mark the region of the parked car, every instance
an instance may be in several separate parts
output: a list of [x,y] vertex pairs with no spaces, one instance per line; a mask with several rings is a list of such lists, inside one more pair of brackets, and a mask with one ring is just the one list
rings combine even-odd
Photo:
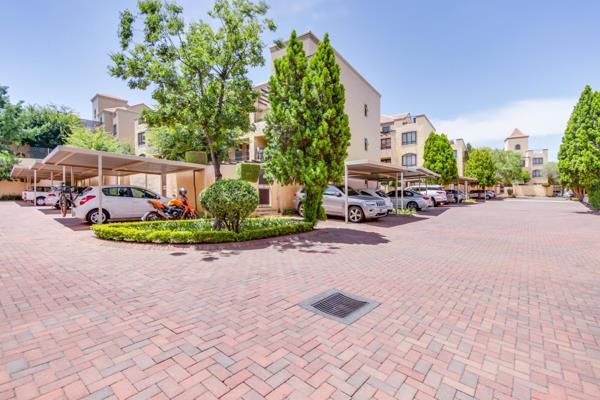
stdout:
[[462,202],[466,199],[464,192],[463,192],[459,190],[451,189],[447,189],[446,191],[448,202],[457,204]]
[[394,207],[392,201],[388,196],[383,190],[379,189],[365,188],[367,189],[358,189],[359,194],[367,196],[378,197],[384,199],[386,207],[388,208],[388,212],[393,211]]
[[562,197],[566,199],[572,199],[574,197],[574,193],[571,191],[568,190],[563,193]]
[[[377,218],[387,215],[388,209],[384,200],[379,197],[368,196],[362,195],[352,188],[348,188],[348,218],[350,222],[357,223],[365,220]],[[343,186],[328,185],[323,196],[323,206],[327,215],[334,216],[345,216],[345,195]],[[298,213],[303,217],[304,213],[303,202],[305,195],[302,188],[294,194],[294,206]]]
[[30,187],[24,191],[23,191],[21,195],[23,200],[27,201],[34,202],[34,196],[35,198],[35,205],[40,206],[45,205],[45,200],[47,196],[51,191],[51,187],[45,186],[37,186],[34,193],[33,187]]
[[493,190],[486,190],[486,192],[490,197],[491,198],[496,198],[496,192]]
[[444,204],[448,202],[448,200],[445,189],[440,185],[423,185],[419,186],[411,186],[406,189],[412,191],[422,194],[426,196],[430,196],[432,200],[434,207],[440,205]]
[[[61,188],[56,186],[55,185],[47,195],[45,199],[45,206],[53,206],[58,209],[60,207],[59,203]],[[73,188],[68,185],[65,189],[66,193],[70,193],[73,189],[73,198],[76,198],[85,188],[81,187],[77,187]],[[67,207],[70,208],[71,206],[69,199],[69,196],[67,196]]]
[[492,198],[490,194],[486,191],[482,190],[473,190],[469,191],[469,198],[474,199],[482,199],[489,200]]
[[[148,199],[158,199],[162,202],[166,202],[170,200],[147,189],[135,186],[125,185],[108,185],[102,187],[102,205],[104,218],[103,221],[119,219],[124,219],[135,220],[140,219],[147,212],[153,209],[152,205],[148,203]],[[92,186],[84,189],[79,196],[75,199],[72,209],[72,216],[86,221],[90,223],[98,223],[100,219],[98,202],[99,190],[99,186]]]
[[394,205],[398,208],[408,208],[418,210],[418,211],[425,210],[429,207],[434,207],[430,196],[423,195],[417,192],[409,190],[404,190],[404,196],[402,197],[399,189],[396,198],[396,191],[392,191],[387,193],[388,196]]

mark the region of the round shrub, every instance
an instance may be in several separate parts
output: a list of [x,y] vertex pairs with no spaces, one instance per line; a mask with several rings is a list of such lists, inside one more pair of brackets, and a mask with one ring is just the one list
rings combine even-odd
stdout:
[[223,179],[216,182],[201,193],[199,197],[199,201],[203,208],[219,221],[228,229],[234,232],[238,233],[240,229],[240,223],[254,211],[258,205],[259,199],[257,190],[248,182],[236,179]]

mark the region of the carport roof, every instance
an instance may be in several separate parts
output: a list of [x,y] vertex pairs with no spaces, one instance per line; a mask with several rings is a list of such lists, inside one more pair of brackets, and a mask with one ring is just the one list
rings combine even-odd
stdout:
[[59,167],[66,166],[80,169],[81,174],[94,174],[90,176],[98,176],[98,157],[102,156],[103,175],[122,176],[136,174],[153,174],[157,175],[196,170],[203,170],[204,166],[199,164],[145,157],[122,154],[63,146],[58,146],[42,160],[41,164],[49,166]]
[[[63,167],[54,165],[44,164],[40,160],[36,160],[31,166],[21,166],[23,165],[14,166],[11,172],[11,178],[21,178],[34,177],[34,170],[37,170],[37,179],[50,179],[54,173],[54,179],[60,180]],[[71,168],[72,168],[74,175],[79,179],[91,178],[92,177],[97,176],[97,171],[88,168],[74,167],[70,167],[66,169],[67,180],[70,176]]]
[[396,179],[396,176],[400,176],[401,173],[408,173],[412,171],[411,169],[393,164],[366,160],[356,160],[352,161],[346,161],[345,164],[347,168],[349,178],[372,180],[378,181]]
[[478,179],[470,177],[459,176],[458,180],[460,184],[461,183],[469,183],[478,182]]

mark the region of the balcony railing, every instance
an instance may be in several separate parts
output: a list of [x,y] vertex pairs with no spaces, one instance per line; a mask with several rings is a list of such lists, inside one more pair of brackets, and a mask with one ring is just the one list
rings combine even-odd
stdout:
[[240,150],[236,150],[232,161],[239,162],[248,161],[249,159],[249,153],[246,149],[245,151]]

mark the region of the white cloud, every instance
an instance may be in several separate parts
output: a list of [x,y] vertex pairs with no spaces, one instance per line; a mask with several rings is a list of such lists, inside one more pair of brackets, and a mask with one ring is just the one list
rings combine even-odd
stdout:
[[460,115],[452,119],[441,119],[432,121],[437,131],[445,133],[452,138],[462,138],[475,145],[487,143],[505,139],[516,128],[531,136],[562,135],[573,108],[577,101],[577,98],[540,98],[515,101],[501,107]]

